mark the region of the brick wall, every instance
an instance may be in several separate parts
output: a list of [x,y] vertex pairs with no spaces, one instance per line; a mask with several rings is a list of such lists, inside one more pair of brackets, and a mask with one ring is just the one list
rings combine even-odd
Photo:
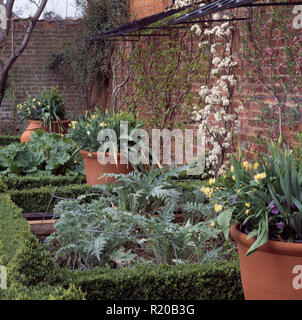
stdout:
[[[247,67],[241,61],[240,45],[241,41],[240,35],[243,27],[243,23],[238,23],[236,27],[233,52],[239,63],[236,69],[236,76],[238,81],[238,85],[233,96],[233,102],[236,106],[240,102],[244,102],[245,110],[240,116],[241,130],[239,137],[238,142],[243,148],[247,157],[251,157],[261,150],[261,146],[258,146],[256,138],[262,135],[268,135],[269,131],[265,123],[258,120],[264,105],[275,107],[276,102],[270,94],[255,82],[248,80],[246,75]],[[130,5],[131,15],[133,19],[137,19],[152,15],[160,12],[171,5],[173,1],[159,0],[130,0]],[[272,45],[276,51],[281,51],[282,47],[285,43],[285,39],[284,34],[276,33],[273,38]],[[301,110],[300,112],[300,122],[296,123],[294,127],[284,128],[284,131],[289,137],[292,132],[302,131]],[[300,102],[302,106],[302,92],[294,92]],[[278,139],[278,131],[270,132],[272,138]],[[250,102],[246,102],[250,98],[256,98],[258,101]],[[302,29],[297,30],[297,36],[301,36]],[[143,110],[145,114],[149,114],[145,106]],[[287,10],[293,10],[293,6],[289,6]],[[267,10],[269,13],[269,7],[260,10]],[[131,89],[131,83],[126,87]],[[293,23],[290,20],[288,27]],[[294,20],[294,13],[292,17]],[[280,58],[282,63],[282,56]]]
[[[33,95],[50,87],[58,85],[60,91],[65,97],[67,117],[71,118],[73,114],[77,113],[81,107],[81,96],[78,88],[67,83],[57,74],[48,68],[50,52],[55,52],[61,49],[63,43],[71,38],[73,33],[79,24],[79,22],[70,20],[64,21],[49,21],[39,20],[34,30],[28,46],[16,62],[10,72],[9,79],[10,90],[7,93],[0,110],[0,131],[5,132],[13,132],[18,133],[23,130],[24,126],[17,121],[14,121],[14,106],[23,101],[26,96],[26,91]],[[15,49],[22,41],[28,21],[16,19],[13,23],[13,27],[5,46],[0,52],[0,56],[5,60],[9,55],[14,47]]]
[[130,0],[130,11],[132,19],[140,19],[145,17],[148,16],[162,12],[168,7],[172,4],[172,0]]

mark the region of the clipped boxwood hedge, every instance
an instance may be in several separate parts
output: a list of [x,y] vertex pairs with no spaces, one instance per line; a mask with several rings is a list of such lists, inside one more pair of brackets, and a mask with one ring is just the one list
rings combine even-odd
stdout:
[[237,300],[244,299],[240,277],[239,261],[217,261],[204,264],[181,264],[176,266],[164,265],[157,266],[147,265],[137,265],[130,269],[113,270],[108,268],[96,269],[92,271],[81,272],[77,271],[70,274],[75,285],[80,287],[82,291],[86,293],[87,300],[158,300]]
[[82,185],[70,185],[62,187],[57,188],[53,186],[20,190],[8,190],[8,194],[9,194],[12,200],[18,207],[22,208],[24,213],[41,213],[46,212],[49,202],[51,201],[51,203],[49,207],[48,212],[52,212],[53,208],[59,200],[54,198],[52,202],[52,193],[56,192],[57,196],[68,198],[75,198],[80,195],[94,193],[97,191],[91,186],[86,184]]
[[21,244],[24,240],[24,235],[29,234],[30,230],[29,226],[26,220],[22,218],[21,212],[23,211],[14,204],[13,204],[8,194],[0,193],[0,252],[0,265],[6,265],[13,257],[17,249]]
[[[29,233],[29,226],[26,220],[22,218],[20,208],[13,204],[8,194],[0,193],[0,264],[7,267],[8,288],[5,290],[0,288],[0,300],[81,300],[85,299],[85,294],[78,288],[73,285],[66,285],[65,289],[61,283],[51,284],[49,280],[51,272],[53,274],[52,278],[63,279],[63,272],[55,265],[50,256],[50,254],[43,245],[39,243],[37,238]],[[35,284],[36,285],[29,285],[29,281]]]
[[6,176],[2,177],[3,182],[7,185],[8,189],[13,190],[13,189],[22,190],[27,189],[38,188],[46,186],[62,186],[74,184],[85,184],[86,180],[85,176],[81,175],[77,176],[33,176],[27,175],[29,176]]
[[[21,217],[21,210],[11,200],[8,194],[0,193],[0,265],[7,265],[9,284],[8,290],[0,290],[0,299],[24,300],[41,299],[72,299],[76,300],[85,298],[89,300],[130,300],[134,299],[145,300],[238,300],[243,298],[238,261],[215,261],[203,264],[180,264],[176,266],[162,265],[158,266],[141,264],[130,268],[121,269],[99,268],[87,271],[72,271],[62,270],[51,263],[49,251],[30,233],[27,221]],[[53,186],[44,188],[19,191],[13,190],[9,191],[22,205],[32,207],[38,204],[45,204],[45,198],[49,197],[54,190]],[[93,187],[87,185],[81,186],[75,185],[68,188],[76,195],[93,192]]]
[[5,146],[11,144],[9,143],[20,142],[20,136],[16,136],[4,135],[0,135],[0,146]]

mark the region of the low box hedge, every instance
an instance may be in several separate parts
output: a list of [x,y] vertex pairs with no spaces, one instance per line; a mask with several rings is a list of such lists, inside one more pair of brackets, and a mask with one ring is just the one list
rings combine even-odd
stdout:
[[[49,253],[43,245],[39,243],[37,238],[30,234],[29,226],[26,220],[22,218],[21,213],[22,210],[15,205],[11,200],[8,194],[0,193],[0,265],[7,266],[7,276],[8,288],[5,290],[0,288],[0,300],[81,300],[85,299],[84,293],[73,285],[66,285],[65,289],[62,284],[58,283],[52,284],[48,282],[49,277],[48,273],[52,272],[58,275],[57,279],[63,279],[63,272],[53,263]],[[48,265],[53,265],[53,270],[49,270]],[[28,285],[28,281],[32,281],[35,285]]]
[[64,186],[74,184],[85,184],[86,180],[85,176],[81,175],[77,176],[36,176],[27,175],[29,176],[6,176],[2,177],[3,182],[7,185],[8,189],[13,190],[13,189],[22,190],[27,189],[38,188],[46,186]]
[[[57,196],[64,198],[75,198],[80,195],[94,193],[98,191],[93,187],[87,184],[83,184],[81,185],[70,185],[62,187],[47,186],[45,187],[28,189],[20,190],[8,190],[8,194],[9,194],[12,200],[18,207],[22,208],[24,213],[42,213],[47,211],[52,212],[53,208],[60,199],[55,199],[51,200],[53,194],[56,193]],[[50,202],[51,201],[51,203],[48,209],[47,208]]]
[[22,210],[15,205],[11,200],[8,194],[0,193],[0,257],[0,264],[5,265],[11,260],[15,253],[17,249],[24,240],[24,235],[30,233],[30,229],[28,224],[26,220],[21,217]]
[[96,269],[92,271],[80,272],[76,271],[71,274],[75,285],[80,287],[82,291],[86,293],[87,300],[176,300],[239,300],[244,299],[243,293],[241,285],[239,263],[238,261],[217,261],[201,264],[182,264],[174,266],[168,265],[153,266],[151,265],[138,265],[132,268],[128,269],[113,270],[108,268]]
[[20,136],[3,135],[0,135],[0,146],[5,146],[11,144],[9,143],[20,142]]
[[[216,261],[203,264],[180,264],[176,266],[164,265],[157,266],[151,265],[137,265],[131,268],[119,269],[102,268],[86,271],[68,271],[57,267],[50,262],[50,256],[43,244],[39,244],[37,239],[29,233],[29,227],[25,219],[21,218],[21,210],[11,200],[9,195],[2,193],[0,197],[0,264],[7,266],[9,283],[8,290],[0,290],[0,299],[24,300],[41,299],[73,299],[114,300],[129,300],[133,299],[154,300],[235,300],[243,298],[238,261]],[[42,199],[37,190],[24,190],[29,191],[38,198]],[[45,193],[50,192],[50,188],[44,188]],[[29,193],[22,194],[23,201]],[[78,188],[78,191],[82,193],[84,189]]]

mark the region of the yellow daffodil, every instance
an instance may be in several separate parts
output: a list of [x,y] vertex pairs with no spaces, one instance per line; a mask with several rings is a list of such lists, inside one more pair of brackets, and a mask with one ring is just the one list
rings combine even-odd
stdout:
[[246,161],[242,163],[243,168],[246,170],[251,170],[252,169],[252,165],[248,162]]
[[234,172],[234,169],[232,165],[231,168],[231,172]]
[[237,191],[237,193],[238,195],[241,191],[239,188]]
[[255,183],[259,183],[259,180],[265,179],[266,177],[266,173],[264,172],[262,173],[260,173],[254,176],[254,180],[257,182]]
[[215,227],[215,222],[213,220],[210,225],[212,229],[213,228]]
[[235,176],[233,174],[232,178],[235,182]]
[[251,204],[250,206],[250,203],[245,203],[245,206],[248,208],[250,208]]
[[245,212],[246,215],[250,214],[249,213],[249,209],[246,209]]
[[101,124],[100,122],[100,127],[105,127],[106,125],[103,121]]
[[92,134],[91,133],[88,129],[87,134],[88,135]]
[[215,182],[215,178],[210,178],[209,181],[209,185],[213,185]]
[[218,203],[216,203],[214,208],[216,213],[220,212],[222,210],[222,206],[217,204]]

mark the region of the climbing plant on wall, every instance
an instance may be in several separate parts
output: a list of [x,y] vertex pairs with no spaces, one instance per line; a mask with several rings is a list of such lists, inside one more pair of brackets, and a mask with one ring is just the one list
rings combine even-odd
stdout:
[[251,20],[244,28],[242,34],[242,56],[246,71],[246,75],[250,82],[254,84],[254,95],[249,99],[256,102],[260,107],[260,112],[259,119],[263,127],[263,131],[258,133],[257,144],[262,143],[264,137],[267,136],[285,141],[288,134],[288,128],[299,124],[302,120],[302,105],[301,101],[302,83],[302,36],[300,30],[296,30],[293,26],[293,6],[276,6],[270,8],[262,9],[256,8],[248,10]]
[[161,129],[166,128],[170,129],[183,127],[189,123],[193,123],[192,118],[192,114],[195,105],[199,105],[200,98],[193,85],[204,82],[208,76],[209,72],[209,62],[207,49],[203,47],[198,48],[193,40],[194,34],[189,30],[178,32],[173,32],[168,36],[163,36],[155,40],[151,40],[147,37],[142,39],[136,44],[132,54],[128,57],[127,61],[133,70],[133,83],[134,91],[126,100],[130,109],[139,108],[145,108],[148,115],[146,122],[151,126]]
[[112,53],[114,49],[114,42],[106,40],[91,42],[87,42],[86,38],[108,30],[125,22],[127,17],[127,0],[78,0],[77,3],[82,11],[83,15],[80,25],[77,31],[74,35],[73,40],[65,44],[64,49],[50,54],[49,68],[54,70],[64,77],[69,83],[78,85],[82,93],[84,100],[86,109],[93,107],[91,99],[94,86],[97,85],[99,89],[106,84],[111,76],[111,72],[110,61]]

